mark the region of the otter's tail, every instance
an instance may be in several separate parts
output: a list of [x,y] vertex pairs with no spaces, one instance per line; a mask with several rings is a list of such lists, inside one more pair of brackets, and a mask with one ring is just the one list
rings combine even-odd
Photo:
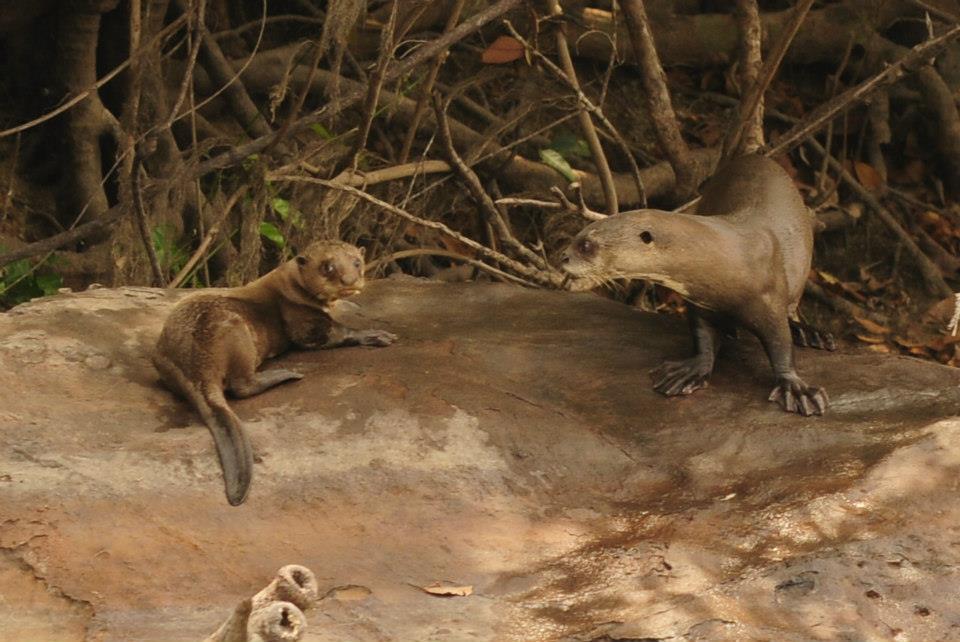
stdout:
[[185,376],[177,365],[162,355],[156,354],[153,358],[154,365],[165,381],[183,395],[194,407],[208,427],[214,440],[224,478],[226,494],[229,503],[235,506],[241,504],[246,498],[252,478],[253,458],[252,448],[239,419],[227,404],[223,391],[219,386],[201,384],[200,389]]

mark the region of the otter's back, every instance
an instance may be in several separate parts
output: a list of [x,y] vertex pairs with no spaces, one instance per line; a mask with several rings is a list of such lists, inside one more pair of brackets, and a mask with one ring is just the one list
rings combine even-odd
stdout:
[[793,181],[784,169],[773,160],[757,155],[748,155],[731,160],[711,177],[703,186],[701,200],[697,206],[697,213],[705,215],[720,215],[748,234],[764,233],[776,240],[782,259],[789,290],[795,301],[799,299],[811,263],[813,236],[813,219]]

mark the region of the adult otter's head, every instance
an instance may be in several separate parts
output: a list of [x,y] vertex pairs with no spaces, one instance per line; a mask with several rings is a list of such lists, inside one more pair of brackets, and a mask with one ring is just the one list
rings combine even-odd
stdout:
[[364,287],[364,253],[363,249],[341,241],[317,241],[310,245],[294,259],[298,273],[298,283],[310,296],[323,301],[331,301],[358,293]]
[[622,213],[591,223],[577,235],[563,253],[561,260],[562,268],[570,275],[596,284],[616,278],[644,278],[660,282],[683,293],[683,288],[672,276],[670,250],[675,240],[676,230],[669,219],[678,215],[658,210],[636,210]]

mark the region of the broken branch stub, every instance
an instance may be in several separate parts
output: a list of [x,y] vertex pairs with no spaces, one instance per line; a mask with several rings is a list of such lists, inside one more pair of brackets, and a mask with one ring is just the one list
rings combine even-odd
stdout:
[[253,597],[253,611],[258,610],[270,602],[281,601],[291,602],[301,609],[306,610],[314,604],[318,597],[318,587],[316,577],[310,569],[300,565],[287,565],[279,569],[274,580],[266,587]]
[[288,565],[279,569],[275,578],[264,588],[252,597],[241,601],[227,620],[203,642],[295,642],[301,639],[307,625],[307,620],[303,613],[315,603],[318,597],[318,588],[315,575],[308,568],[298,565]]
[[301,639],[306,629],[307,621],[301,610],[294,603],[278,601],[269,604],[263,608],[253,612],[247,625],[247,642],[295,642]]
[[586,204],[582,194],[581,184],[578,182],[573,182],[568,186],[576,193],[578,200],[578,205],[573,205],[559,187],[553,186],[549,189],[553,194],[557,196],[563,209],[571,212],[578,213],[586,219],[592,221],[604,220],[608,215],[590,209]]

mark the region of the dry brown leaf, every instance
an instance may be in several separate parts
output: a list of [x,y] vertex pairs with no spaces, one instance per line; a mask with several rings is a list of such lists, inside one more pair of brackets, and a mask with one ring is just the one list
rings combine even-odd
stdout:
[[482,62],[488,64],[502,64],[514,61],[522,57],[524,53],[524,46],[517,39],[505,35],[499,37],[484,50],[481,57]]
[[822,280],[826,283],[833,285],[836,285],[840,283],[840,280],[836,277],[829,273],[821,270],[816,270]]
[[475,250],[458,239],[445,235],[440,235],[437,240],[442,247],[447,250],[458,254],[465,257],[476,258],[477,254]]
[[883,344],[872,344],[868,346],[869,350],[881,353],[890,353],[891,351],[890,346]]
[[456,585],[437,583],[420,588],[425,592],[432,595],[444,597],[453,597],[457,596],[461,597],[470,596],[473,592],[473,587],[470,585]]
[[885,339],[881,337],[870,335],[860,334],[855,334],[856,338],[865,343],[872,344],[881,344],[885,343]]
[[910,349],[919,348],[926,348],[926,342],[918,340],[911,339],[900,336],[896,336],[892,338],[896,344],[904,348]]
[[867,301],[867,297],[861,293],[861,284],[854,282],[840,282],[839,284],[842,290],[859,301]]
[[854,319],[865,329],[869,332],[882,335],[891,333],[890,329],[869,319],[854,316]]
[[883,180],[879,173],[870,165],[859,161],[854,161],[854,168],[856,175],[861,184],[867,189],[872,192],[878,192],[883,186]]

